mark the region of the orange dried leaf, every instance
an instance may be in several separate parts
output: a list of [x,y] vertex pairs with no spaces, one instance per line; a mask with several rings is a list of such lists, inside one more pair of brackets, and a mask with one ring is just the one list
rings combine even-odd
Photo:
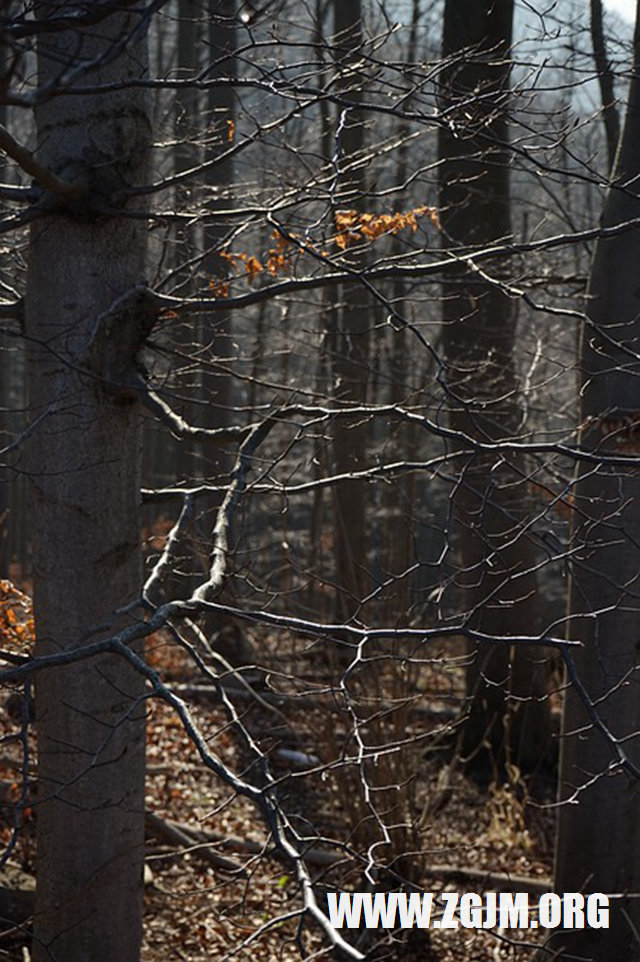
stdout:
[[336,210],[335,219],[336,228],[340,230],[349,229],[358,223],[358,214],[356,210],[352,209]]
[[339,233],[336,237],[336,244],[341,250],[345,250],[348,246],[353,235],[349,233],[343,233]]
[[418,228],[418,217],[427,214],[436,227],[440,226],[437,209],[426,206],[420,206],[405,212],[396,212],[392,214],[374,214],[367,212],[359,214],[353,209],[336,211],[335,220],[337,230],[336,243],[339,248],[343,250],[352,242],[363,237],[372,242],[384,234],[395,235],[403,230],[408,229],[415,233]]
[[276,277],[282,273],[285,273],[289,266],[289,258],[287,253],[283,253],[281,249],[271,248],[268,252],[267,258],[265,264],[266,269],[272,276]]
[[271,236],[276,242],[276,248],[277,252],[283,252],[289,248],[290,244],[289,239],[281,234],[278,230],[274,230]]
[[249,256],[245,258],[245,269],[249,284],[253,282],[255,276],[263,270],[263,267],[260,261],[254,256]]
[[229,282],[212,279],[209,284],[210,290],[214,297],[219,298],[228,298],[230,293],[230,287]]
[[22,592],[9,580],[0,580],[0,643],[16,649],[22,652],[31,647],[35,641],[35,629],[32,610],[32,603],[30,598]]
[[225,261],[235,268],[237,262],[242,258],[237,255],[233,254],[226,251],[219,251],[218,253],[221,259]]

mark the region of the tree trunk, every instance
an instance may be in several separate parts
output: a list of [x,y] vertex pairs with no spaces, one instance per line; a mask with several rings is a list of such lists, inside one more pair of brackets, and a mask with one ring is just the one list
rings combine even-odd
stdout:
[[[213,85],[208,92],[209,142],[205,160],[212,164],[207,173],[207,208],[210,218],[204,232],[204,265],[207,276],[215,281],[224,282],[228,277],[230,265],[219,255],[227,235],[233,225],[220,217],[221,212],[232,208],[234,167],[232,157],[227,155],[235,140],[235,94],[232,85]],[[232,356],[231,316],[229,312],[217,312],[202,318],[200,325],[200,355],[203,360],[200,387],[205,418],[199,422],[210,429],[229,425],[231,397],[231,377],[224,368]],[[236,0],[210,0],[209,55],[212,61],[207,73],[208,80],[234,80],[236,76]],[[234,462],[233,453],[214,443],[203,443],[200,449],[201,473],[215,485],[227,481]],[[217,511],[223,497],[218,493],[209,497],[207,507],[210,512]],[[210,531],[214,523],[210,514],[205,529]]]
[[[443,88],[441,107],[447,118],[440,128],[440,214],[446,247],[482,245],[511,235],[507,109],[509,85],[509,61],[513,16],[513,0],[459,4],[456,0],[446,0],[442,55],[448,65],[442,76]],[[458,459],[461,475],[453,506],[460,570],[458,585],[464,600],[464,620],[472,626],[496,637],[537,630],[536,551],[524,524],[529,516],[525,464],[504,454],[469,454]],[[475,439],[495,442],[517,437],[524,427],[515,362],[515,320],[510,300],[499,287],[500,277],[508,276],[508,263],[501,263],[495,284],[480,277],[464,265],[452,270],[443,281],[443,341],[447,366],[447,398],[449,425]],[[549,710],[546,700],[546,669],[541,653],[488,643],[475,648],[466,674],[470,716],[465,729],[466,750],[471,753],[484,744],[496,764],[509,760],[528,768],[539,762],[549,744]]]
[[[180,174],[197,167],[202,158],[199,146],[201,121],[200,91],[194,86],[186,86],[178,89],[175,100],[175,120],[176,146],[174,155],[175,173]],[[188,83],[197,75],[199,67],[199,51],[202,45],[201,4],[198,0],[178,0],[177,49],[179,79]],[[187,297],[194,287],[194,269],[201,233],[197,224],[189,221],[179,226],[175,250],[177,265],[177,291]],[[174,479],[195,478],[197,467],[196,445],[188,438],[174,439],[163,432],[163,444],[168,450]],[[187,369],[181,373],[178,392],[185,400],[177,406],[180,414],[190,423],[196,422],[199,406],[190,402],[198,393],[193,363],[180,359],[176,362]],[[172,342],[187,358],[194,350],[195,340],[193,322],[189,319],[172,332]],[[175,201],[177,210],[183,214],[195,208],[193,193],[200,188],[191,181],[177,186]],[[188,585],[177,583],[182,579],[171,579],[177,596],[184,595],[187,588],[194,589],[194,580]],[[181,571],[189,571],[194,559],[188,557],[177,566]]]
[[[337,617],[347,619],[353,615],[371,584],[367,569],[366,500],[363,482],[349,479],[335,486],[334,493],[334,518],[337,595]],[[342,402],[366,404],[369,369],[369,347],[371,322],[364,288],[358,285],[347,285],[338,291],[339,304],[330,341],[334,396]],[[335,86],[357,104],[362,98],[361,77],[353,68],[362,50],[361,0],[334,0],[334,33],[335,57],[341,73]],[[364,176],[358,161],[364,142],[364,125],[360,111],[350,109],[345,116],[340,136],[340,173],[338,179],[337,208],[363,210]],[[359,423],[349,426],[341,420],[335,424],[333,448],[336,474],[344,475],[365,468],[368,430],[366,424]],[[358,255],[344,258],[356,270],[362,264]]]
[[[385,521],[388,529],[386,554],[389,571],[397,576],[391,589],[391,608],[396,618],[403,619],[409,616],[412,580],[406,573],[416,558],[412,526],[415,509],[415,475],[410,471],[406,478],[398,478],[394,484],[386,486],[383,497]],[[388,403],[402,407],[411,402],[416,403],[416,372],[408,345],[408,333],[404,325],[389,330],[390,343]],[[417,433],[414,425],[406,427],[392,421],[385,445],[386,458],[390,461],[415,460]],[[408,179],[410,160],[409,142],[410,124],[406,118],[400,118],[397,130],[398,141],[396,181],[398,185],[397,202],[398,209],[408,209],[406,200],[409,192],[403,189]],[[420,0],[412,0],[412,11],[406,50],[406,63],[414,65],[417,57],[418,33],[423,13]],[[406,317],[409,307],[405,282],[398,278],[391,287],[394,310],[402,317]],[[393,251],[399,255],[403,249],[399,238],[394,238]],[[411,98],[407,96],[404,103],[405,111],[411,108]]]
[[[206,175],[206,195],[207,223],[203,232],[203,262],[206,280],[222,284],[229,279],[229,263],[220,255],[233,224],[232,219],[225,221],[222,212],[233,207],[234,159],[228,154],[237,138],[235,127],[235,92],[233,86],[213,83],[207,93],[208,130],[205,162],[209,165]],[[198,319],[198,354],[200,365],[198,377],[198,423],[211,430],[229,425],[232,400],[232,377],[228,370],[234,353],[231,312],[216,311]],[[211,536],[234,463],[234,451],[218,442],[208,440],[196,445],[196,464],[199,480],[219,488],[199,498],[199,556],[207,560],[212,547]],[[234,80],[237,72],[236,57],[236,0],[209,0],[207,80]],[[201,628],[212,640],[217,650],[234,663],[243,664],[252,660],[250,647],[241,631],[229,632],[232,643],[225,643],[222,636],[229,627],[229,619],[221,614],[208,611],[201,614],[199,620]],[[232,578],[225,579],[224,598],[231,603],[233,588]]]
[[[11,533],[13,498],[11,467],[5,455],[0,466],[0,579],[10,578],[10,567],[12,558],[11,543]],[[11,412],[14,401],[11,390],[11,340],[0,333],[0,451],[12,442],[12,421]],[[6,66],[6,51],[5,46],[0,37],[0,69]],[[6,127],[7,113],[6,104],[0,104],[0,124]],[[2,158],[0,158],[0,181],[6,182],[6,168]]]
[[[560,806],[556,851],[555,880],[556,890],[622,893],[622,897],[612,900],[610,928],[558,934],[553,943],[596,962],[620,958],[628,962],[640,959],[640,900],[634,895],[640,891],[640,780],[619,765],[623,757],[640,770],[640,703],[633,679],[639,665],[640,603],[638,594],[640,565],[640,479],[637,466],[581,464],[575,490],[575,522],[571,550],[573,556],[570,634],[584,645],[574,653],[576,672],[610,737],[595,729],[581,697],[573,687],[567,692],[564,709],[559,796]],[[591,271],[588,304],[589,324],[583,328],[582,371],[581,445],[601,455],[637,455],[639,430],[638,393],[640,326],[640,298],[636,270],[640,255],[640,232],[636,229],[618,237],[598,240]],[[634,41],[634,64],[628,109],[615,169],[614,183],[627,184],[640,175],[640,24],[637,20]],[[640,217],[640,200],[613,186],[607,194],[602,222],[605,227]]]
[[[26,510],[25,498],[26,488],[22,452],[18,450],[3,457],[0,467],[0,579],[22,580],[28,575],[27,563]],[[23,343],[0,333],[0,450],[11,443],[25,428],[24,406],[24,348]],[[14,52],[7,40],[0,35],[0,90],[11,82],[13,75],[19,68],[19,61],[14,61]],[[4,154],[0,158],[0,181],[4,183],[11,182],[11,169]],[[0,104],[0,124],[7,126],[8,112],[6,101]],[[4,4],[4,15],[8,22],[15,13],[14,4],[10,2]]]
[[[145,280],[145,222],[99,211],[100,205],[116,205],[119,191],[144,180],[150,141],[150,122],[146,91],[125,87],[108,93],[44,98],[36,110],[39,161],[64,178],[89,185],[88,191],[70,202],[56,201],[56,211],[34,223],[30,237],[26,302],[31,413],[49,412],[33,441],[31,455],[31,519],[34,554],[34,599],[38,656],[73,648],[123,624],[113,613],[139,595],[141,583],[139,522],[141,422],[135,395],[125,386],[144,332],[145,313],[138,299],[125,295]],[[121,658],[109,655],[46,672],[37,678],[38,746],[38,832],[36,912],[33,957],[36,962],[102,962],[106,959],[133,962],[138,959],[142,927],[144,817],[144,717],[142,680]],[[82,85],[135,81],[146,75],[146,43],[139,37],[118,46],[140,23],[140,10],[114,14],[84,30],[41,33],[38,45],[38,83],[52,82],[82,60],[103,57],[100,66],[79,76]],[[36,17],[83,14],[84,3],[35,3]]]
[[591,0],[591,31],[592,43],[602,103],[602,115],[605,132],[610,172],[613,172],[616,151],[619,139],[619,119],[617,106],[615,100],[614,74],[612,65],[607,56],[603,25],[602,0]]

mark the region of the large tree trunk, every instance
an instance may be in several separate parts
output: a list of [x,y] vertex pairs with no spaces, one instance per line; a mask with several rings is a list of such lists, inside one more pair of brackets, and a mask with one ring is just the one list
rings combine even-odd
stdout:
[[[122,623],[113,613],[139,595],[141,578],[139,523],[141,437],[139,410],[133,393],[125,387],[145,326],[143,306],[126,293],[145,280],[145,228],[142,221],[100,212],[99,204],[117,205],[118,192],[144,179],[150,140],[150,123],[145,90],[125,87],[105,94],[45,98],[37,109],[38,160],[66,179],[88,183],[90,190],[34,224],[28,249],[27,332],[30,342],[29,373],[31,414],[49,413],[33,440],[31,454],[31,517],[34,558],[34,597],[38,655],[74,648]],[[144,817],[144,717],[142,680],[120,658],[107,656],[44,672],[37,680],[38,746],[38,810],[37,896],[33,956],[36,962],[134,962],[139,956],[142,920]],[[137,80],[146,73],[146,44],[141,38],[118,45],[140,24],[140,10],[115,14],[85,30],[41,33],[38,45],[39,84],[52,82],[73,64],[105,55],[100,67],[78,77],[83,85]],[[84,3],[35,3],[36,17],[82,13]]]
[[[564,711],[559,797],[560,803],[556,855],[555,882],[557,890],[623,893],[612,901],[610,929],[561,934],[555,941],[578,955],[601,962],[618,959],[630,962],[640,959],[640,902],[635,893],[640,892],[640,780],[620,765],[623,758],[640,770],[640,705],[635,680],[640,663],[638,640],[640,633],[640,477],[637,466],[592,465],[580,464],[575,493],[575,524],[571,554],[573,558],[570,635],[584,643],[574,654],[576,672],[610,737],[597,730],[580,694],[573,688],[567,692]],[[640,232],[636,229],[618,237],[598,240],[591,271],[588,305],[589,324],[584,327],[581,363],[582,373],[581,445],[600,455],[637,455],[638,449],[638,392],[640,329],[640,296],[636,268],[640,259]],[[633,74],[627,115],[616,164],[614,183],[631,184],[640,174],[640,23],[636,22]],[[605,227],[640,217],[640,200],[613,186],[607,194],[602,222]]]
[[[511,235],[507,109],[513,10],[512,0],[464,3],[448,0],[445,7],[442,56],[449,64],[443,73],[442,109],[448,113],[440,129],[440,214],[447,248],[479,246]],[[453,500],[460,573],[458,578],[467,624],[495,636],[535,631],[537,622],[536,553],[525,527],[528,511],[526,465],[501,453],[459,456],[461,479]],[[522,413],[515,360],[515,320],[510,299],[494,284],[464,267],[451,271],[443,284],[443,341],[447,365],[447,402],[450,426],[475,439],[493,442],[516,438],[522,429]],[[466,749],[471,752],[484,743],[497,762],[508,759],[526,767],[539,762],[549,743],[549,708],[544,700],[546,671],[540,654],[489,643],[476,647],[466,675],[470,715],[466,727]],[[508,264],[502,264],[497,276],[507,276]]]

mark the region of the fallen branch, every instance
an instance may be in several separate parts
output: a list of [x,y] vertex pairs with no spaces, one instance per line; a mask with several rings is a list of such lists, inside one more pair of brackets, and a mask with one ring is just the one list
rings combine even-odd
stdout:
[[211,840],[199,840],[193,831],[185,831],[186,827],[163,819],[154,813],[147,813],[145,819],[147,828],[152,835],[173,845],[181,846],[185,851],[209,863],[216,868],[246,877],[247,873],[243,866],[239,863],[226,858],[211,850]]
[[[336,702],[336,692],[327,691],[317,695],[298,694],[291,692],[260,691],[260,699],[277,706],[289,702],[294,707],[299,707],[344,713],[344,706]],[[376,710],[388,712],[406,708],[413,715],[451,721],[459,717],[459,709],[452,707],[426,707],[411,703],[412,699],[422,698],[421,693],[396,703],[380,701],[375,703]],[[219,689],[215,685],[180,683],[172,686],[178,694],[198,699],[220,701]],[[221,679],[221,683],[229,696],[243,700],[255,700],[256,693],[231,686]],[[366,709],[366,703],[358,701],[359,706]]]
[[[481,869],[440,865],[430,865],[425,877],[436,879],[457,880],[476,883],[480,881],[482,890],[491,890],[526,891],[533,894],[542,894],[553,889],[551,880],[544,878],[540,879]],[[213,832],[205,831],[183,823],[165,823],[188,840],[188,844],[192,845],[197,842],[210,844],[214,843],[254,855],[262,855],[279,860],[287,861],[282,852],[274,847],[268,847],[266,842],[246,840]],[[348,862],[351,856],[317,847],[312,847],[304,850],[303,857],[308,864],[329,868]]]
[[[197,843],[215,844],[225,847],[232,848],[253,855],[261,855],[278,860],[288,861],[284,854],[275,847],[270,847],[268,843],[241,839],[235,837],[199,829],[194,826],[183,823],[165,822],[166,825],[170,825],[187,838],[190,845]],[[326,850],[311,848],[302,853],[306,862],[320,866],[329,867],[345,862],[345,857]]]

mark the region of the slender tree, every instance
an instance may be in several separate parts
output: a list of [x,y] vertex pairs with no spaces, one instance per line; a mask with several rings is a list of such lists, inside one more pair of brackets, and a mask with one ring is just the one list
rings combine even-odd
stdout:
[[[448,0],[444,10],[441,88],[440,165],[440,213],[445,246],[453,254],[511,236],[508,130],[510,55],[513,18],[513,0],[461,4]],[[524,462],[511,462],[509,454],[478,454],[461,449],[458,461],[460,479],[453,499],[460,572],[457,583],[463,595],[467,622],[490,635],[507,636],[523,629],[536,630],[536,549],[524,526],[529,510]],[[524,429],[515,357],[515,320],[511,302],[500,286],[509,269],[508,261],[501,263],[499,276],[492,278],[470,267],[463,261],[452,267],[443,285],[443,343],[447,368],[446,384],[450,426],[472,438],[495,442],[520,437]],[[545,700],[545,670],[539,656],[486,643],[475,648],[466,674],[470,713],[466,728],[466,747],[471,752],[484,743],[498,760],[506,756],[528,766],[539,760],[549,740],[549,710]]]
[[[11,516],[13,493],[8,467],[3,464],[0,476],[0,578],[8,578],[11,559]],[[13,400],[11,395],[10,358],[8,338],[0,337],[0,451],[10,444],[11,438],[10,412]],[[9,52],[5,43],[0,38],[0,81],[5,86],[9,84],[11,74]],[[6,127],[7,115],[6,103],[0,103],[0,124]],[[4,157],[0,157],[0,179],[5,182],[6,166]]]
[[[415,480],[414,474],[409,474],[405,481],[389,487],[385,495],[387,517],[391,522],[389,529],[388,553],[390,570],[400,575],[407,571],[413,560],[413,540],[410,520],[414,512]],[[393,329],[390,351],[389,368],[389,400],[391,404],[405,405],[412,391],[412,369],[411,356],[408,350],[408,335],[405,327],[399,325]],[[402,188],[408,179],[411,161],[409,139],[411,127],[406,118],[402,118],[398,124],[397,181],[401,199],[409,193]],[[407,39],[406,58],[410,69],[417,59],[418,31],[423,15],[420,0],[412,0],[410,25]],[[396,449],[399,461],[403,457],[414,458],[416,448],[416,431],[410,428],[409,432],[398,432],[399,436],[390,441],[389,448]],[[394,603],[400,608],[401,617],[409,611],[410,582],[408,577],[402,576],[393,588]],[[400,278],[394,284],[392,297],[395,311],[402,317],[405,312],[405,286]],[[403,249],[399,238],[394,246],[399,255]],[[410,107],[410,97],[406,105]]]
[[[231,224],[223,212],[232,210],[233,186],[233,161],[232,150],[236,137],[235,93],[231,82],[236,78],[236,0],[212,0],[209,5],[207,77],[211,83],[208,93],[208,144],[205,158],[207,162],[208,222],[204,232],[204,252],[203,264],[207,277],[222,283],[228,277],[229,266],[221,254]],[[201,397],[206,403],[200,422],[211,428],[224,427],[229,421],[231,397],[231,379],[226,368],[231,354],[231,315],[225,312],[218,312],[217,316],[206,315],[201,321],[198,338],[203,359],[200,390]],[[205,477],[218,484],[226,480],[233,464],[233,455],[218,444],[201,445],[200,468]],[[219,507],[221,496],[209,498],[208,508],[212,511]]]
[[[15,577],[14,563],[18,563],[22,578],[27,575],[26,490],[24,467],[21,452],[17,452],[4,458],[0,474],[0,577],[5,578]],[[14,338],[6,338],[0,334],[0,451],[8,447],[24,428],[24,346]],[[2,36],[0,40],[0,125],[6,126],[9,118],[7,94],[19,71],[22,59],[19,46],[8,42],[8,37]],[[5,182],[10,179],[10,166],[3,154],[0,158],[0,181]],[[15,3],[9,2],[4,5],[4,14],[8,19],[16,13]],[[11,281],[8,286],[2,285],[4,295],[14,289]]]
[[[342,210],[362,210],[364,195],[364,173],[361,154],[364,144],[364,126],[362,113],[356,108],[362,97],[362,74],[357,65],[362,52],[362,13],[360,0],[334,0],[334,39],[338,89],[347,96],[352,106],[341,110],[336,133],[339,153],[338,189],[336,196],[336,216]],[[350,284],[340,289],[337,308],[331,315],[335,323],[330,340],[334,394],[341,402],[360,404],[366,403],[369,372],[369,350],[371,319],[364,289]],[[339,617],[347,617],[355,613],[370,584],[367,569],[366,504],[362,483],[348,479],[335,488],[334,498],[336,575],[339,592],[337,600]],[[343,475],[364,468],[367,443],[367,425],[358,424],[347,427],[337,423],[334,436],[334,454],[336,473]],[[349,259],[355,270],[362,264],[358,254]]]
[[[207,91],[206,178],[206,200],[207,222],[203,232],[203,255],[201,263],[209,283],[224,284],[229,275],[229,265],[222,256],[233,218],[227,213],[233,208],[233,148],[236,141],[235,93],[232,82],[236,77],[237,15],[237,0],[210,0],[205,6],[207,13],[206,75],[211,85]],[[206,314],[198,320],[197,337],[200,365],[197,392],[200,403],[195,419],[200,424],[211,429],[222,428],[229,424],[232,407],[232,379],[228,370],[232,354],[232,313],[220,311],[214,315]],[[234,463],[234,453],[229,447],[214,441],[205,441],[197,446],[196,468],[198,476],[219,489],[200,499],[201,518],[199,554],[207,558],[213,525]],[[216,649],[234,662],[250,661],[250,649],[243,635],[230,629],[228,619],[208,613],[200,618],[207,635],[216,634]]]
[[605,131],[609,168],[613,170],[620,131],[619,115],[615,97],[614,74],[612,65],[607,55],[603,21],[602,0],[592,0],[590,5],[592,42],[602,103],[602,114]]

